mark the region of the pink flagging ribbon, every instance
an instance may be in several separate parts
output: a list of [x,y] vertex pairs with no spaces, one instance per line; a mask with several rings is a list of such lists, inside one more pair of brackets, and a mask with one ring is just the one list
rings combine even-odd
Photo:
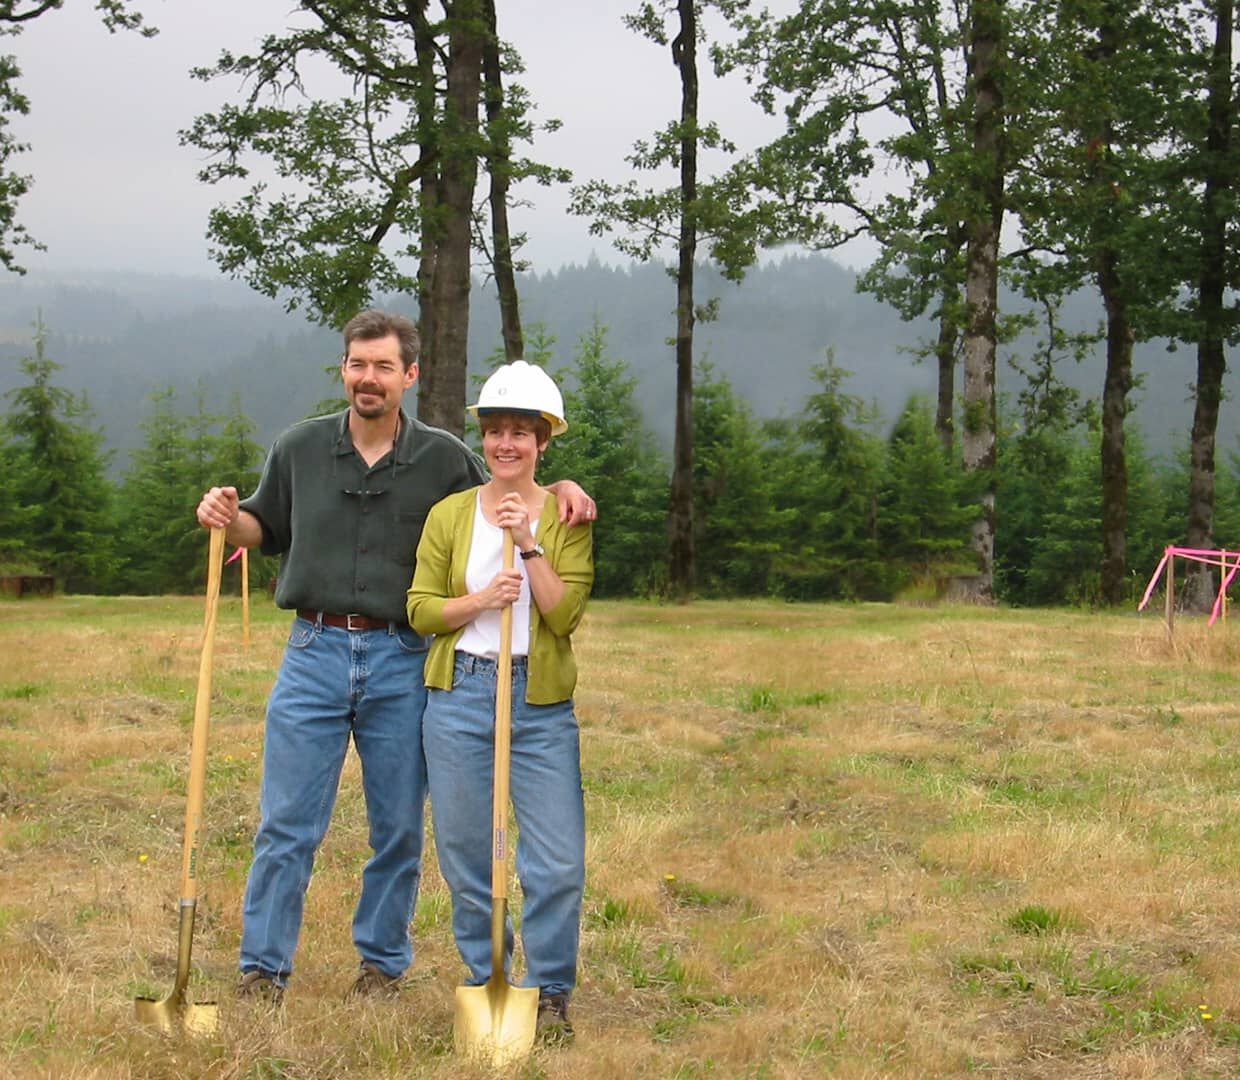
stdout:
[[239,559],[245,549],[239,546],[235,550],[231,556],[227,559],[225,565],[229,565]]
[[1143,610],[1146,606],[1155,587],[1173,551],[1173,548],[1167,548],[1164,553],[1148,584],[1141,601],[1138,606],[1138,611]]
[[[1219,567],[1227,572],[1222,581],[1207,625],[1212,626],[1220,614],[1226,591],[1240,568],[1240,553],[1234,552],[1224,549],[1198,549],[1167,546],[1149,582],[1138,607],[1139,612],[1146,607],[1158,581],[1170,560],[1177,556]],[[1235,559],[1234,563],[1229,564],[1228,559]]]
[[[1214,603],[1208,625],[1212,626],[1219,616],[1227,589],[1240,567],[1240,556],[1222,581]],[[1226,566],[1225,558],[1222,565]]]

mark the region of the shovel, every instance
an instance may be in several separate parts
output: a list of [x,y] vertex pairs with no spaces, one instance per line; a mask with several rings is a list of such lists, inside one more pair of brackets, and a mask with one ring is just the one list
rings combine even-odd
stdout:
[[224,530],[213,527],[210,532],[206,612],[192,734],[185,821],[179,909],[180,913],[176,976],[171,992],[163,999],[140,998],[135,1000],[135,1015],[138,1021],[158,1027],[169,1034],[180,1029],[193,1034],[211,1034],[218,1027],[218,1006],[214,1003],[191,1004],[186,997],[191,965],[191,950],[196,908],[198,859],[203,810],[214,638],[222,569]]
[[[462,986],[455,989],[454,1040],[457,1053],[490,1060],[496,1068],[528,1055],[535,1039],[539,993],[538,987],[514,987],[507,982],[504,969],[505,933],[507,918],[507,866],[511,704],[512,608],[510,604],[501,611],[500,648],[497,671],[493,799],[492,884],[492,967],[489,981],[482,986]],[[506,570],[513,567],[514,542],[510,531],[504,530],[503,564]]]

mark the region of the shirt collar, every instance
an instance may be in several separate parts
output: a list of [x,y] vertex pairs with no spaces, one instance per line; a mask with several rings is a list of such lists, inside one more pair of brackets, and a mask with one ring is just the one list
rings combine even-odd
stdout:
[[[407,464],[412,460],[412,454],[415,437],[415,425],[403,408],[400,408],[400,430],[396,439],[395,458],[398,463]],[[339,416],[336,429],[335,456],[344,456],[354,453],[354,448],[348,426],[350,409],[346,409]]]

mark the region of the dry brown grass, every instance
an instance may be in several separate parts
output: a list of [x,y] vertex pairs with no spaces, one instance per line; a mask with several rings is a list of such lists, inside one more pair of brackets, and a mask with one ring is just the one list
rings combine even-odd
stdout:
[[[1240,844],[1236,778],[1240,637],[1184,620],[1171,648],[1155,618],[902,607],[703,603],[688,607],[595,602],[578,639],[588,818],[588,889],[574,1047],[539,1051],[512,1074],[523,1078],[782,1077],[1206,1077],[1240,1073]],[[399,1001],[356,1009],[341,1002],[355,963],[348,926],[367,846],[355,760],[349,759],[332,830],[318,862],[292,988],[278,1017],[243,1008],[231,998],[240,902],[256,809],[263,701],[279,656],[288,616],[260,606],[250,651],[240,649],[236,600],[225,601],[216,656],[202,915],[195,944],[195,996],[221,1001],[222,1031],[209,1039],[166,1039],[133,1023],[133,996],[167,992],[175,966],[175,901],[201,601],[75,598],[0,604],[0,981],[0,1075],[18,1077],[482,1077],[451,1055],[451,994],[462,973],[449,935],[447,891],[430,861],[416,921],[417,963]]]

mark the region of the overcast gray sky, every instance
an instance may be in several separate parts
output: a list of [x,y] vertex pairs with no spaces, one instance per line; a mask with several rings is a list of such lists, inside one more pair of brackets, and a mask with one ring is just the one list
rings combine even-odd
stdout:
[[[139,5],[161,33],[153,39],[105,32],[87,0],[76,1],[31,23],[24,35],[0,43],[18,56],[32,112],[13,126],[33,148],[16,161],[17,169],[34,174],[35,186],[21,203],[21,221],[50,248],[46,254],[23,251],[23,262],[32,269],[131,269],[187,273],[213,272],[203,236],[208,209],[244,191],[200,184],[194,177],[202,162],[197,151],[179,146],[176,133],[197,115],[236,97],[237,85],[224,80],[205,84],[189,79],[189,68],[210,63],[222,48],[246,51],[264,34],[282,29],[293,6],[288,0],[211,0],[199,3],[146,0]],[[624,28],[620,17],[637,5],[633,0],[499,0],[500,33],[518,47],[528,67],[524,80],[544,117],[560,117],[565,127],[541,139],[534,153],[542,160],[571,168],[577,181],[598,177],[621,180],[629,174],[623,160],[636,139],[648,136],[675,115],[679,101],[678,75],[667,53]],[[566,214],[567,189],[532,188],[522,193],[538,205],[515,213],[515,225],[530,233],[525,254],[541,272],[590,257],[617,260],[607,239],[589,237],[585,222]],[[722,83],[709,76],[703,61],[702,115],[717,122],[744,148],[775,132],[776,122],[761,115],[740,79]]]

